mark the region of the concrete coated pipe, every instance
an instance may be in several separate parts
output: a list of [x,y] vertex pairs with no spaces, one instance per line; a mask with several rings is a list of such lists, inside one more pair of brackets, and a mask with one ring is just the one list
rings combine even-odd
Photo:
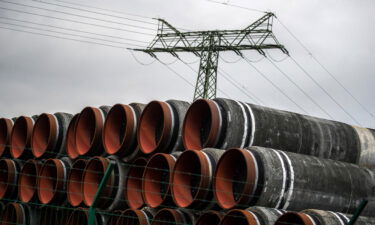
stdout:
[[82,156],[82,155],[95,156],[103,155],[104,151],[102,141],[102,132],[106,116],[111,107],[108,106],[102,106],[98,108],[92,107],[87,107],[82,110],[78,118],[75,130],[75,138],[76,150],[78,154]]
[[177,160],[173,170],[172,179],[172,194],[175,204],[179,207],[194,209],[209,209],[218,208],[213,194],[212,187],[214,171],[215,171],[217,163],[224,152],[223,150],[206,148],[201,151],[191,150],[184,151]]
[[126,202],[124,198],[124,190],[125,182],[129,168],[127,164],[122,163],[118,157],[114,156],[110,156],[106,158],[102,157],[95,157],[90,159],[87,164],[83,176],[83,183],[82,187],[83,197],[83,201],[86,206],[91,206],[92,204],[99,185],[110,163],[115,164],[114,168],[107,182],[97,203],[100,209],[105,209],[109,211],[120,209],[127,207]]
[[132,103],[128,105],[117,104],[112,107],[108,114],[104,125],[103,136],[103,144],[106,152],[111,155],[116,155],[123,159],[126,163],[138,157],[143,154],[138,147],[137,138],[137,132],[139,121],[140,116],[145,106],[145,105],[137,103]]
[[221,212],[212,210],[210,210],[203,213],[203,214],[199,216],[195,224],[196,225],[219,225],[223,217],[223,215]]
[[143,158],[137,158],[130,166],[127,178],[125,184],[124,196],[128,206],[132,209],[138,209],[142,208],[146,205],[145,204],[142,193],[142,186],[143,174],[147,163],[147,159]]
[[58,158],[66,156],[66,150],[65,144],[66,134],[72,115],[67,113],[57,112],[59,113],[52,114],[44,113],[39,116],[34,125],[32,135],[31,142],[31,146],[33,155],[37,158]]
[[13,120],[5,118],[1,118],[0,121],[0,157],[4,157],[9,158],[10,156],[10,139],[12,128],[14,123]]
[[67,199],[70,204],[74,207],[78,207],[79,206],[83,203],[82,182],[84,170],[87,164],[87,160],[83,159],[79,159],[75,160],[71,167],[68,177],[67,184]]
[[145,209],[141,210],[133,209],[126,209],[121,215],[118,221],[117,225],[124,225],[128,224],[135,225],[150,225],[155,213],[153,210]]
[[[81,208],[77,208],[71,213],[69,218],[66,224],[64,225],[84,225],[88,224],[89,216],[89,214],[88,209]],[[100,213],[95,213],[94,224],[97,225],[106,225],[108,220],[107,217]]]
[[143,111],[140,119],[140,123],[137,136],[139,145],[142,152],[146,154],[158,153],[171,153],[177,151],[181,151],[184,149],[182,144],[181,131],[184,117],[190,103],[174,100],[169,100],[165,102],[157,101],[153,101],[148,104]]
[[19,174],[20,169],[22,165],[21,161],[9,159],[0,159],[0,199],[3,200],[7,201],[18,198],[17,197],[17,185]]
[[37,181],[38,197],[40,203],[45,204],[53,204],[60,205],[66,202],[66,189],[67,177],[69,173],[71,165],[70,159],[66,158],[60,159],[49,159],[44,162],[39,174]]
[[1,221],[0,222],[1,225],[9,225],[13,224],[26,225],[32,225],[39,224],[39,212],[37,208],[27,205],[11,202],[10,202],[5,206]]
[[361,165],[375,168],[375,140],[374,133],[367,129],[357,128],[344,123],[322,119],[290,112],[255,105],[222,98],[218,98],[211,100],[201,99],[194,102],[189,108],[184,121],[183,132],[183,139],[185,148],[199,150],[207,147],[211,147],[223,149],[256,146],[268,147],[287,151],[353,163],[358,163]]
[[246,208],[254,205],[294,211],[309,208],[316,208],[333,211],[353,213],[363,199],[367,199],[375,196],[375,172],[368,169],[362,168],[353,164],[325,159],[299,154],[260,147],[251,147],[247,149],[231,149],[226,151],[219,161],[215,172],[214,189],[215,196],[220,206],[225,209],[235,208]]
[[38,201],[37,190],[37,180],[42,164],[42,162],[33,159],[29,159],[31,160],[26,161],[21,170],[18,181],[18,197],[21,201],[26,203],[31,202],[36,202]]
[[31,137],[34,124],[36,117],[19,116],[16,120],[11,133],[11,137],[10,144],[11,142],[10,151],[12,157],[18,159],[18,158],[27,159],[32,158],[33,156],[31,149]]
[[361,166],[373,169],[375,169],[374,163],[375,161],[375,152],[374,154],[375,148],[374,149],[375,143],[375,130],[373,129],[357,127],[358,126],[353,126],[359,138],[360,142],[360,152],[359,157],[357,161],[357,163]]
[[231,225],[235,224],[242,225],[273,225],[278,218],[285,213],[285,211],[276,209],[260,207],[251,207],[245,210],[237,209],[235,209],[231,210],[225,215],[220,224],[221,225]]
[[[278,218],[274,225],[285,225],[289,224],[300,225],[313,225],[317,224],[322,225],[341,225],[348,224],[351,218],[351,215],[347,215],[340,213],[330,211],[316,210],[305,210],[301,212],[290,212],[283,215]],[[364,217],[360,216],[357,220],[355,224],[358,225],[375,225],[375,217]]]
[[174,225],[182,225],[180,224],[187,225],[191,225],[195,224],[195,217],[193,214],[186,210],[180,209],[175,209],[163,208],[156,213],[152,221],[151,225],[167,225],[165,224]]
[[79,114],[75,114],[72,118],[69,124],[66,134],[66,142],[65,144],[66,148],[66,152],[69,158],[74,159],[78,158],[79,155],[76,148],[75,135],[76,125],[78,120]]
[[147,206],[152,208],[173,206],[175,205],[171,194],[171,177],[172,173],[178,154],[176,153],[173,154],[157,153],[150,158],[144,171],[142,185],[143,194],[143,198]]

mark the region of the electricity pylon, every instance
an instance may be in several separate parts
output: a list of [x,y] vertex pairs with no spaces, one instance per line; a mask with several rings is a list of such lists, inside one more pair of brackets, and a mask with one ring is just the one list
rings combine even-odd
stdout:
[[166,21],[162,19],[157,19],[159,22],[157,35],[146,49],[132,49],[145,52],[156,58],[156,53],[169,53],[178,58],[178,52],[189,52],[193,53],[200,58],[200,65],[194,93],[194,100],[200,98],[212,99],[216,97],[217,81],[217,74],[219,55],[219,51],[232,51],[243,58],[241,50],[255,50],[265,56],[264,49],[280,49],[284,54],[289,54],[286,48],[279,43],[272,31],[273,19],[275,15],[269,12],[243,30],[218,30],[181,32]]

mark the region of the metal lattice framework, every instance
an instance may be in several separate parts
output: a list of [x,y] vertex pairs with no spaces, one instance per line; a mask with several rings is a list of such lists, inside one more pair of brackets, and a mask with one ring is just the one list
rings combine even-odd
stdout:
[[272,31],[273,19],[276,16],[272,13],[266,13],[265,15],[244,29],[240,30],[223,30],[195,31],[181,32],[166,21],[162,19],[158,19],[158,32],[154,39],[146,49],[133,49],[147,53],[156,58],[156,53],[169,53],[178,58],[178,52],[189,52],[193,53],[200,58],[200,65],[194,95],[194,100],[200,98],[206,98],[210,99],[216,97],[217,81],[217,72],[219,56],[219,51],[233,51],[238,55],[243,57],[241,50],[255,50],[265,56],[264,49],[280,49],[283,53],[288,54],[287,49],[279,43]]

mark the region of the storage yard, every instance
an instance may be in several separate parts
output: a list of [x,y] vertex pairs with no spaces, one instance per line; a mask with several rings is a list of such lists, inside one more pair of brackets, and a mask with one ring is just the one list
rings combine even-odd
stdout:
[[[360,28],[372,23],[361,23],[374,11],[364,3],[316,4],[295,2],[291,5],[268,1],[237,4],[236,0],[164,0],[163,5],[154,1],[89,1],[85,3],[62,0],[0,0],[0,140],[0,225],[355,225],[375,225],[375,132],[374,125],[372,76],[373,72],[372,58],[361,53],[371,51],[372,32]],[[319,58],[290,30],[289,23],[297,27],[309,44],[316,42],[324,46]],[[122,55],[112,55],[107,49],[130,53],[131,60],[122,60]],[[165,71],[152,66],[154,62],[184,83],[163,76]],[[346,42],[329,37],[339,34],[343,25]],[[370,86],[366,102],[359,84]],[[15,32],[28,36],[30,40],[21,44]],[[193,98],[187,98],[186,85],[194,89]],[[275,15],[279,9],[284,18],[290,17],[286,24]],[[231,74],[222,69],[221,63],[231,64]],[[330,72],[324,62],[331,63],[339,75]],[[78,45],[56,45],[49,39]],[[190,77],[180,67],[176,70],[176,63],[188,69]],[[147,63],[137,57],[142,56],[154,60]],[[234,26],[240,24],[239,28],[225,28],[227,22]],[[206,29],[210,23],[221,29]],[[122,6],[128,7],[127,12],[116,10]],[[132,67],[134,61],[145,67]],[[179,28],[187,23],[193,25],[189,28]],[[221,85],[223,80],[235,88]],[[246,98],[238,98],[237,92],[241,92]],[[168,13],[165,17],[150,15]],[[25,43],[37,48],[24,48]],[[296,51],[296,46],[303,50],[303,54]],[[165,54],[174,60],[169,63]],[[247,71],[241,62],[252,69]],[[100,6],[113,5],[113,9]],[[38,42],[34,37],[45,38]],[[329,75],[322,80],[321,74]]]
[[[54,220],[60,224],[89,224],[90,217],[96,225],[113,224],[140,224],[165,225],[170,224],[229,225],[292,224],[309,225],[313,224],[340,225],[348,223],[363,201],[372,200],[375,195],[375,130],[353,126],[347,124],[279,110],[227,99],[217,98],[212,100],[200,99],[191,104],[179,100],[153,101],[147,104],[133,103],[126,105],[118,104],[113,106],[87,107],[75,115],[65,113],[43,114],[31,117],[22,116],[17,118],[0,120],[1,142],[1,174],[2,224],[51,224]],[[371,201],[360,214],[357,224],[375,224],[375,205]]]

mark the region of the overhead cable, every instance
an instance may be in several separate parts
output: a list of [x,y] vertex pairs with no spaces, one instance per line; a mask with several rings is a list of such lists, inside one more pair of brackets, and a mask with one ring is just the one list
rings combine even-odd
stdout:
[[282,23],[280,19],[277,18],[277,19],[282,26],[300,45],[312,58],[334,81],[350,96],[361,108],[365,111],[375,120],[375,117],[373,113],[363,104],[352,94],[348,88],[346,88],[344,84],[338,80],[338,78],[325,67],[315,55],[313,55],[311,51],[298,39],[296,35],[294,35],[291,31],[286,25]]
[[32,29],[40,31],[55,33],[59,34],[72,36],[77,37],[90,39],[100,41],[102,41],[114,44],[129,45],[139,47],[145,47],[140,45],[130,43],[122,42],[98,38],[88,36],[84,36],[70,33],[61,32],[52,30],[44,29],[28,26],[18,24],[3,22],[0,21],[0,24],[4,24],[14,26],[30,29]]
[[338,102],[327,90],[316,81],[312,75],[307,72],[307,70],[300,65],[293,57],[290,57],[291,59],[303,72],[304,73],[322,90],[333,102],[347,115],[356,123],[360,125],[362,124]]
[[51,5],[66,8],[81,11],[91,13],[105,16],[122,19],[131,21],[136,22],[148,24],[152,25],[156,25],[158,23],[154,22],[147,22],[142,20],[118,16],[111,14],[103,13],[90,10],[79,8],[63,5],[50,2],[48,2],[41,0],[27,0],[30,1],[37,2],[43,4]]
[[46,15],[30,12],[25,11],[16,9],[14,9],[3,7],[0,6],[0,9],[26,14],[30,15],[37,16],[54,19],[58,20],[71,22],[81,24],[89,25],[103,28],[121,31],[139,34],[150,36],[156,36],[153,34],[147,33],[131,30],[119,28],[108,26],[92,23],[84,22],[76,20],[62,18]]
[[277,85],[271,80],[263,73],[254,65],[246,58],[248,57],[244,57],[245,62],[250,65],[253,69],[265,79],[276,89],[290,101],[298,108],[303,112],[306,114],[308,114],[308,112],[303,108],[295,101],[290,97]]
[[110,20],[101,19],[94,17],[86,16],[78,14],[71,13],[62,11],[49,9],[35,6],[19,3],[7,1],[8,0],[0,0],[0,2],[4,2],[4,3],[16,5],[20,6],[27,7],[35,9],[42,10],[50,12],[58,13],[66,15],[79,17],[82,18],[94,20],[103,22],[115,24],[132,27],[135,28],[149,30],[155,30],[152,28],[146,27],[124,23]]
[[43,36],[50,37],[67,40],[79,42],[91,44],[98,45],[115,48],[119,49],[123,49],[125,48],[121,46],[117,46],[109,44],[105,44],[96,42],[81,40],[79,39],[69,38],[53,35],[41,33],[28,31],[24,30],[17,29],[6,27],[1,27],[0,25],[0,29],[15,31],[25,33],[37,35]]
[[108,35],[97,33],[84,31],[76,29],[66,28],[52,25],[39,23],[27,21],[28,20],[20,20],[12,18],[0,16],[0,19],[4,19],[14,21],[31,24],[36,25],[49,27],[59,29],[71,31],[83,33],[95,35],[107,37],[112,38],[119,39],[136,42],[143,43],[147,44],[149,42],[137,40],[133,39],[125,38],[117,36]]

